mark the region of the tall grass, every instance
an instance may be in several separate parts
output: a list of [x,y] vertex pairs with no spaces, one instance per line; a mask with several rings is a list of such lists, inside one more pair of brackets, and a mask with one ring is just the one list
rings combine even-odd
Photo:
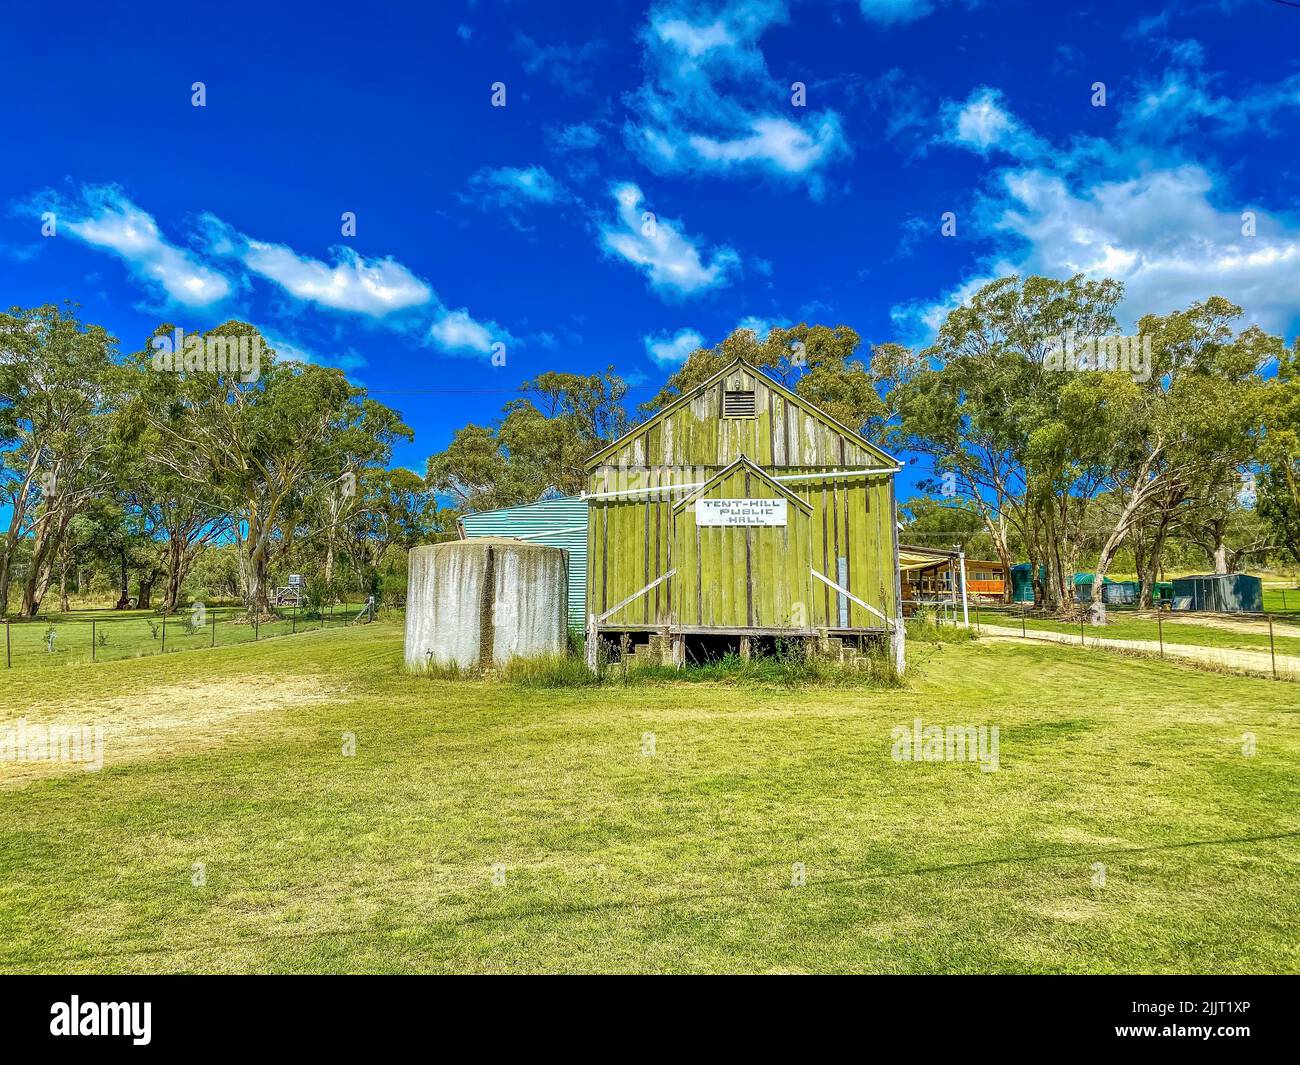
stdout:
[[[601,664],[598,674],[589,670],[583,657],[572,653],[513,659],[497,671],[496,679],[515,686],[529,688],[610,687],[691,683],[714,683],[795,689],[817,687],[895,688],[901,684],[890,655],[884,650],[871,654],[854,666],[814,656],[809,658],[793,646],[767,655],[754,654],[748,661],[733,653],[704,663],[689,663],[679,670],[669,665],[645,665],[626,661]],[[457,679],[465,674],[450,676],[445,668],[438,673],[438,679]]]
[[937,623],[933,615],[928,610],[919,610],[906,621],[906,636],[908,640],[929,643],[961,643],[976,639],[975,628],[954,624],[942,625]]
[[498,679],[520,687],[539,688],[591,687],[602,684],[602,678],[588,668],[583,657],[571,652],[567,654],[544,655],[535,657],[512,659],[498,671]]

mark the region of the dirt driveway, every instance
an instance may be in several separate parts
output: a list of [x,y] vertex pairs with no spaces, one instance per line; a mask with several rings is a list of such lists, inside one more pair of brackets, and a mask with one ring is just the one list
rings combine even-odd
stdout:
[[[1272,677],[1274,671],[1274,660],[1269,651],[1258,651],[1230,648],[1219,648],[1167,642],[1163,644],[1163,657],[1192,661],[1238,672]],[[1082,640],[1075,634],[1036,629],[1023,637],[1019,629],[1000,626],[980,625],[980,632],[985,635],[1022,641],[1028,639],[1078,646],[1092,647],[1157,655],[1162,654],[1160,642],[1151,640],[1129,640],[1101,637],[1086,637]],[[1300,681],[1300,656],[1279,654],[1275,658],[1276,674],[1279,679]]]

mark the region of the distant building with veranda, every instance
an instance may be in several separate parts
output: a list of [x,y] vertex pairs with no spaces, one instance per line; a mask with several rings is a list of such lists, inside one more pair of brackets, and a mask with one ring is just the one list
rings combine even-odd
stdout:
[[755,640],[801,639],[819,642],[823,648],[856,648],[888,638],[900,672],[903,665],[903,634],[894,479],[900,465],[890,454],[743,360],[738,359],[587,460],[587,654],[593,664],[600,642],[651,644],[673,663],[732,649],[748,655]]

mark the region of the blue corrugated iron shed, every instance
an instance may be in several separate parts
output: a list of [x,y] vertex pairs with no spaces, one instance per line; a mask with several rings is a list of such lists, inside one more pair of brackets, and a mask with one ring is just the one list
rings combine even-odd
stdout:
[[585,630],[587,554],[588,502],[579,496],[546,499],[533,503],[463,516],[460,520],[463,535],[466,539],[487,536],[519,538],[532,543],[562,548],[569,552],[568,579],[568,612],[570,628],[580,632]]

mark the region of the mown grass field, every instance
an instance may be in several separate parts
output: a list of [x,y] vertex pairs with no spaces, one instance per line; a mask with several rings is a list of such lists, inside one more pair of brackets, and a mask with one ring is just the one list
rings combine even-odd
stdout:
[[[914,646],[907,689],[790,691],[709,683],[548,690],[415,678],[401,672],[401,630],[383,623],[248,645],[53,670],[0,677],[0,721],[107,723],[105,768],[0,762],[0,970],[8,972],[536,972],[1030,972],[1300,972],[1300,705],[1293,686],[1071,648],[999,642]],[[927,724],[998,725],[1000,770],[983,774],[974,763],[893,761],[890,730],[919,716]],[[790,886],[794,862],[805,864],[806,886]],[[341,753],[347,732],[356,733],[356,756]],[[1257,738],[1253,757],[1242,753],[1245,733]]]

